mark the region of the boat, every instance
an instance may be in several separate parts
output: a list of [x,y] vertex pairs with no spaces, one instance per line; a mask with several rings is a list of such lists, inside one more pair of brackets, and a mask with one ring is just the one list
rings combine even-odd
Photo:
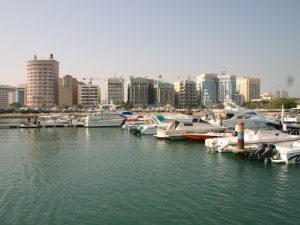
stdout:
[[71,124],[71,117],[68,115],[48,115],[46,116],[39,116],[38,118],[38,122],[42,125],[46,127],[51,126],[67,126]]
[[184,138],[189,141],[197,141],[202,142],[206,140],[207,139],[216,138],[227,137],[233,134],[229,133],[222,133],[212,132],[208,132],[206,133],[188,133],[183,135]]
[[97,111],[90,114],[90,115],[83,119],[85,128],[86,127],[121,127],[125,121],[125,117],[123,116],[121,111],[116,110],[116,105],[112,104],[105,104],[101,105],[98,105],[98,107]]
[[42,126],[38,124],[22,124],[17,127],[24,129],[33,128],[41,128]]
[[288,113],[287,116],[283,117],[283,122],[288,123],[300,123],[300,108],[291,108]]
[[[244,132],[244,143],[245,147],[248,146],[254,145],[255,146],[261,144],[271,144],[283,142],[295,141],[300,139],[300,135],[291,135],[280,131],[273,128],[264,128],[262,129],[245,129]],[[236,147],[237,145],[238,137],[236,136],[231,136],[227,137],[210,139],[205,140],[205,145],[209,150],[222,152],[226,152],[228,148]]]
[[300,142],[298,141],[294,142],[290,143],[292,144],[286,145],[279,145],[281,144],[275,145],[276,149],[276,154],[271,158],[271,162],[274,163],[283,163],[287,164],[300,163]]
[[159,139],[181,140],[185,140],[184,135],[183,137],[184,134],[193,133],[206,133],[210,131],[219,132],[224,132],[227,128],[222,126],[213,125],[209,123],[205,122],[200,118],[193,118],[192,122],[184,122],[176,120],[173,120],[171,124],[166,128],[165,129],[159,128],[157,128],[157,134],[153,136],[155,136]]
[[[164,129],[166,128],[171,124],[172,120],[170,120],[161,115],[154,115],[156,116],[152,116],[148,119],[145,119],[144,124],[139,125],[135,128],[139,131],[135,131],[134,129],[131,130],[133,134],[142,135],[155,135],[157,132],[157,128]],[[140,134],[137,133],[140,132]]]

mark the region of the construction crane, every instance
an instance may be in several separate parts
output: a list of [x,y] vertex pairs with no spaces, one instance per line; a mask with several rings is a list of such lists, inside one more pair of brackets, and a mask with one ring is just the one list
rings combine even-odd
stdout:
[[93,83],[93,80],[106,80],[103,78],[91,77],[85,78],[87,77],[81,79],[85,80],[83,81],[89,80],[88,83],[90,85],[94,84]]
[[177,79],[180,80],[184,79],[185,80],[191,80],[192,76],[193,78],[197,76],[185,75],[187,76],[178,76]]

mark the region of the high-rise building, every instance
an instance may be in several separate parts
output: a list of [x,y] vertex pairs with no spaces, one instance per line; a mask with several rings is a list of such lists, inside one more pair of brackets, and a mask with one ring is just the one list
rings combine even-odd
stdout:
[[179,107],[184,108],[197,105],[197,95],[196,82],[193,81],[189,79],[185,80],[181,80],[178,82],[174,83],[175,97],[175,104]]
[[197,88],[198,96],[198,102],[205,106],[211,106],[216,103],[218,103],[218,76],[217,74],[213,74],[205,73],[196,77]]
[[38,60],[35,54],[33,61],[32,59],[27,62],[27,82],[26,101],[26,105],[31,108],[35,107],[44,108],[44,107],[48,108],[58,104],[58,84],[59,66],[59,62],[53,59],[53,54],[50,54],[50,58],[47,60]]
[[8,106],[16,101],[16,95],[15,97],[16,91],[16,87],[11,86],[7,85],[0,85],[0,108],[5,108],[10,107]]
[[141,78],[143,77],[134,78],[132,75],[129,79],[128,88],[128,102],[132,103],[134,107],[142,107],[146,105],[153,104],[154,104],[154,81],[153,79]]
[[240,77],[236,78],[236,83],[237,89],[239,93],[240,94],[244,96],[244,100],[245,102],[249,102],[253,99],[258,99],[260,96],[260,79],[256,78],[246,77]]
[[155,105],[160,107],[163,106],[170,105],[174,106],[175,104],[175,94],[174,85],[170,83],[163,83],[157,82],[154,86],[154,94],[155,98],[154,99],[154,103]]
[[84,108],[94,107],[101,102],[101,97],[100,86],[96,85],[88,84],[82,83],[84,82],[79,82],[78,89],[78,104],[79,104]]
[[78,83],[77,79],[69,75],[65,75],[63,78],[59,78],[59,106],[74,106],[78,104]]
[[120,103],[124,102],[124,79],[121,77],[111,77],[106,79],[106,94],[107,102],[110,103],[112,102],[116,104],[120,104]]
[[226,98],[234,99],[234,95],[236,90],[236,75],[223,74],[219,74],[217,75],[218,83],[218,89],[217,87],[218,93],[218,102],[220,103],[224,103],[222,102],[226,101]]

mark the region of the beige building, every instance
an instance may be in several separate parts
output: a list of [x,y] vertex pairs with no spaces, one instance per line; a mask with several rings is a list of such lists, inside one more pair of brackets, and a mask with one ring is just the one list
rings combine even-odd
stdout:
[[244,102],[249,102],[253,99],[258,99],[260,96],[260,79],[256,78],[246,77],[238,77],[240,78],[236,78],[236,86],[239,93],[240,94],[244,96]]
[[37,107],[42,108],[49,108],[53,106],[58,104],[58,82],[59,66],[59,62],[54,59],[52,54],[50,54],[50,58],[47,60],[38,60],[35,54],[33,61],[32,59],[27,62],[27,82],[26,101],[26,105],[31,108]]
[[59,78],[58,87],[59,85],[59,106],[74,106],[78,104],[78,83],[77,79],[69,75],[65,75],[63,78]]
[[123,102],[124,102],[124,79],[121,77],[112,77],[106,79],[106,99],[108,103],[112,103],[119,104]]
[[188,107],[197,105],[197,95],[196,82],[193,81],[189,79],[185,80],[181,80],[178,82],[174,83],[175,97],[175,104],[179,107],[185,108]]
[[96,105],[100,103],[101,99],[101,97],[100,86],[97,85],[87,84],[80,82],[78,86],[78,104],[79,104],[84,108],[96,107]]

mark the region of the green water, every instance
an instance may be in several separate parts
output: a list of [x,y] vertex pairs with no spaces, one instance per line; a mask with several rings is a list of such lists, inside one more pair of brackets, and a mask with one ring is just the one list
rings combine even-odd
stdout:
[[51,224],[55,225],[80,224],[152,225],[157,224],[184,225],[203,224],[298,224],[300,201],[299,166],[273,165],[250,161],[231,154],[208,153],[203,145],[198,143],[158,141],[153,136],[135,137],[116,128],[101,129],[71,128],[35,129],[37,130],[5,129],[0,130],[0,224]]

